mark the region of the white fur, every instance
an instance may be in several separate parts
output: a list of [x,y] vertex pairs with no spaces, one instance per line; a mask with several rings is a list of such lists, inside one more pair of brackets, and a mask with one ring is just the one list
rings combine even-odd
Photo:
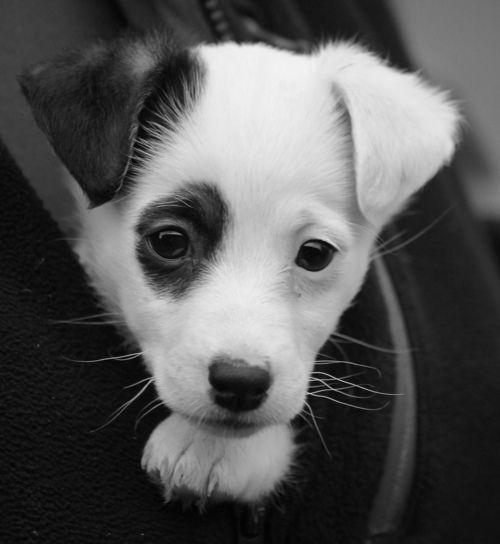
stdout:
[[256,502],[262,497],[262,489],[269,488],[269,481],[275,485],[285,477],[292,460],[295,448],[291,429],[285,425],[276,425],[264,427],[250,436],[246,436],[236,439],[208,431],[200,426],[194,425],[178,414],[173,414],[159,425],[152,434],[145,448],[142,463],[144,469],[164,482],[168,482],[164,489],[164,496],[167,501],[173,498],[173,494],[194,493],[202,506],[208,498],[223,499],[233,499],[236,495],[241,501]]
[[[122,317],[132,337],[141,348],[160,397],[175,413],[155,430],[145,448],[143,467],[162,479],[166,498],[189,491],[202,498],[212,495],[255,502],[269,495],[286,476],[293,456],[293,443],[288,423],[302,410],[316,353],[336,327],[338,320],[360,287],[369,263],[369,255],[379,230],[450,157],[454,148],[458,114],[447,98],[414,75],[399,73],[357,46],[341,43],[328,45],[312,55],[296,55],[261,45],[208,45],[198,48],[207,69],[204,89],[188,118],[184,119],[175,136],[166,137],[162,150],[151,154],[129,196],[88,211],[81,199],[82,240],[76,248],[96,289],[110,309]],[[234,221],[216,261],[203,283],[178,300],[151,290],[136,259],[134,225],[145,206],[194,180],[215,182],[228,204]],[[260,430],[249,436],[217,433],[201,425],[201,418],[222,416],[223,410],[214,405],[208,394],[208,364],[213,356],[222,352],[258,365],[269,359],[274,380],[265,404],[241,418],[257,424]],[[303,241],[320,238],[341,249],[328,267],[320,272],[308,272],[293,263]],[[347,127],[341,110],[346,105],[352,126]]]
[[433,176],[441,166],[449,161],[454,151],[458,133],[458,113],[455,105],[448,100],[447,94],[432,87],[416,75],[395,70],[383,63],[375,56],[352,44],[340,44],[326,49],[320,53],[320,60],[326,73],[334,76],[335,83],[345,100],[350,114],[355,148],[355,165],[357,176],[357,190],[360,208],[364,215],[378,227],[385,223],[389,217],[399,211],[411,195]]

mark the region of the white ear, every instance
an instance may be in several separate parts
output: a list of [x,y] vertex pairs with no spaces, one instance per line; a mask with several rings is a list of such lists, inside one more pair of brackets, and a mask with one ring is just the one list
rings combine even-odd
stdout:
[[429,180],[452,157],[458,134],[459,113],[456,107],[448,98],[446,94],[428,85],[416,75],[402,72],[390,67],[376,56],[353,44],[338,43],[326,46],[319,53],[322,73],[333,85],[332,91],[340,101],[344,102],[350,116],[356,176],[356,188],[359,207],[365,218],[375,225],[380,226],[401,209],[409,197]]

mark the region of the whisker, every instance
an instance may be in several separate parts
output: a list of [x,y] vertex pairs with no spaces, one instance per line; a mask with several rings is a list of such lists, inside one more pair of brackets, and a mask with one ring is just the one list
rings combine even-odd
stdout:
[[[347,390],[352,388],[352,386],[348,385],[341,387],[332,389],[335,391],[342,391]],[[368,387],[370,387],[370,384],[362,384]],[[367,397],[365,398],[370,398],[373,396],[371,395]],[[314,392],[318,392],[320,391],[316,391]]]
[[326,379],[330,381],[334,381],[345,380],[358,376],[363,375],[367,372],[363,371],[360,371],[346,375],[342,376],[334,376],[326,372],[325,372],[317,370],[311,372],[311,379],[320,379],[315,377],[318,376],[325,376],[325,378],[320,378],[322,379]]
[[124,321],[118,317],[116,313],[107,312],[97,314],[73,318],[63,319],[52,319],[48,320],[49,324],[58,325],[106,325],[123,325]]
[[379,411],[384,409],[390,404],[389,400],[380,407],[372,408],[371,407],[357,406],[353,404],[341,401],[337,399],[323,395],[316,394],[312,393],[308,393],[313,397],[329,400],[335,403],[349,407],[365,411]]
[[[346,351],[343,348],[339,342],[338,342],[330,336],[331,337],[327,341],[335,347],[339,352],[341,356],[344,359],[348,359]],[[317,354],[324,357],[328,357],[329,356],[325,355]]]
[[[326,373],[320,373],[327,376],[326,378],[319,378],[315,376],[316,372],[320,372],[319,371],[315,371],[311,373],[310,380],[328,382],[343,380],[345,381],[354,377],[356,377],[365,374],[365,372],[358,372],[338,377],[335,377],[330,375]],[[345,383],[349,384],[352,382],[347,382]]]
[[298,415],[303,421],[305,421],[308,426],[312,429],[314,429],[313,425],[312,424],[307,418],[305,414],[304,414],[302,410]]
[[109,425],[121,415],[129,406],[143,394],[152,382],[150,379],[146,385],[141,388],[141,390],[130,399],[123,404],[116,410],[112,413],[108,420],[102,425],[97,428],[90,431],[91,432],[96,432],[103,429]]
[[[156,398],[145,406],[138,415],[135,422],[134,427],[134,432],[136,432],[141,421],[148,415],[155,410],[163,405],[163,400]],[[150,408],[148,407],[153,406]]]
[[[343,333],[336,332],[331,335],[339,338],[344,341],[354,343],[370,349],[385,353],[400,353],[403,351],[390,348],[378,346],[362,340],[343,334]],[[335,341],[330,337],[327,342],[335,343]],[[405,353],[409,350],[404,350]]]
[[74,237],[59,236],[61,237],[54,238],[50,241],[53,242],[58,242],[63,241],[67,242],[78,241],[83,241],[88,242],[89,240],[88,238],[80,237]]
[[80,322],[91,319],[91,320],[96,319],[102,317],[117,317],[117,314],[113,312],[102,312],[94,314],[72,318],[61,320],[49,320],[53,323],[69,323]]
[[[374,366],[365,364],[357,363],[347,360],[337,360],[319,359],[314,363],[319,365],[336,364],[345,364],[368,369],[370,370],[374,370],[380,378],[382,375],[381,370]],[[322,353],[318,355],[323,356]]]
[[405,247],[411,243],[415,241],[425,234],[439,223],[456,205],[452,205],[433,221],[428,225],[420,231],[394,248],[390,248],[387,250],[380,253],[376,252],[373,258],[379,258],[384,256],[390,254],[394,253]]
[[317,423],[316,420],[313,410],[309,403],[305,400],[304,405],[308,410],[312,420],[315,429],[319,437],[323,447],[330,458],[332,458],[331,452],[329,450],[327,446],[323,436]]
[[153,381],[156,379],[153,377],[146,377],[148,378],[144,378],[136,382],[131,384],[124,387],[123,388],[124,390],[127,389],[134,387],[142,383],[149,381]]
[[[401,396],[401,393],[393,393],[377,391],[366,387],[362,385],[350,382],[345,379],[338,377],[333,376],[327,373],[318,371],[311,374],[319,375],[323,375],[333,380],[338,382],[343,383],[351,387],[366,391],[370,393],[374,393],[378,395],[387,396]],[[320,378],[315,378],[316,380],[320,380]]]
[[390,243],[406,234],[406,229],[395,234],[386,240],[384,240],[380,237],[376,237],[380,242],[374,249],[370,254],[370,259],[376,257],[380,254],[378,253],[379,249],[385,249]]
[[62,359],[70,362],[79,363],[95,363],[109,361],[127,361],[132,360],[139,357],[143,355],[143,352],[138,352],[136,353],[129,354],[118,356],[111,356],[97,359],[87,360],[79,360],[73,359],[63,356],[62,355]]
[[[309,381],[317,381],[320,383],[310,383],[310,387],[316,387],[314,388],[323,387],[332,387],[331,383],[327,383],[330,382],[336,381],[338,380],[326,379],[328,378],[320,379],[315,377],[311,377]],[[341,387],[337,387],[333,388],[336,392],[338,390],[349,389],[353,387],[350,381]],[[358,384],[369,388],[375,388],[372,384],[367,383]],[[358,373],[353,375],[343,376],[342,379],[348,378],[362,374]],[[323,386],[322,382],[326,382]],[[375,389],[372,390],[375,392]]]
[[138,417],[139,416],[153,404],[159,401],[160,400],[159,397],[155,397],[154,399],[149,402],[143,407],[141,409],[138,413]]
[[[353,374],[347,375],[340,378],[318,378],[311,375],[309,386],[311,388],[316,388],[325,387],[335,391],[343,389],[350,389],[358,385],[346,380],[364,373],[360,372]],[[338,381],[343,380],[341,383],[345,384],[345,387],[339,388],[333,387],[330,382],[340,382]],[[369,387],[374,387],[370,384],[360,384]],[[317,383],[310,383],[312,382],[319,382]]]
[[121,325],[124,323],[123,321],[113,320],[86,321],[80,321],[60,320],[56,322],[51,322],[54,324],[64,324],[92,326],[93,325],[101,325],[99,326],[108,325]]
[[341,388],[336,389],[329,386],[324,388],[316,389],[310,393],[313,395],[330,392],[338,393],[344,396],[355,399],[368,399],[372,398],[376,394],[366,395],[356,395],[347,391],[348,389],[352,389],[352,387],[348,386]]

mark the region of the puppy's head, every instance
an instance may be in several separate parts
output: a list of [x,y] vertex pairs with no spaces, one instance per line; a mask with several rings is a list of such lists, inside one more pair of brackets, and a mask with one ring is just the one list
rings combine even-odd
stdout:
[[214,427],[256,429],[265,424],[287,422],[302,409],[315,354],[325,342],[362,283],[373,242],[380,229],[453,154],[458,115],[445,96],[412,75],[398,72],[355,45],[331,44],[311,55],[296,55],[260,45],[206,45],[190,51],[178,50],[161,38],[120,41],[67,55],[24,74],[20,81],[40,125],[89,200],[92,209],[82,211],[83,241],[78,249],[93,282],[110,307],[119,312],[142,349],[162,400],[173,410]]

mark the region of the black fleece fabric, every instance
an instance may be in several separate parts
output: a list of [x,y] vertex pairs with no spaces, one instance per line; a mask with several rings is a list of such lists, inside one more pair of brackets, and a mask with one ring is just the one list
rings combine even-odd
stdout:
[[498,278],[484,234],[463,204],[456,176],[452,171],[442,173],[421,195],[417,205],[398,221],[397,228],[411,232],[419,232],[441,215],[436,225],[388,263],[403,306],[412,344],[416,349],[414,355],[419,397],[419,450],[418,469],[414,495],[414,513],[407,527],[409,543],[494,543],[500,541],[498,514],[500,507],[500,358],[500,295]]

